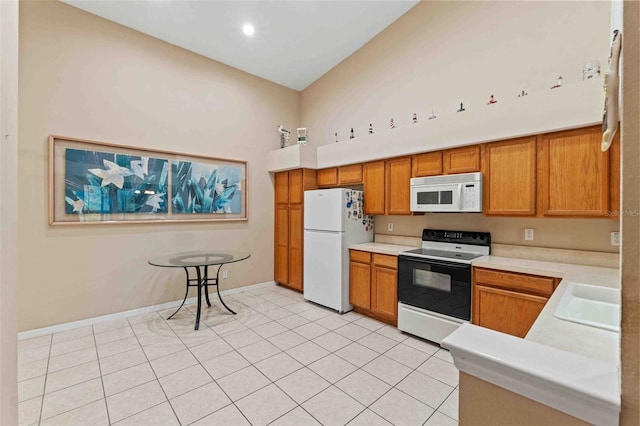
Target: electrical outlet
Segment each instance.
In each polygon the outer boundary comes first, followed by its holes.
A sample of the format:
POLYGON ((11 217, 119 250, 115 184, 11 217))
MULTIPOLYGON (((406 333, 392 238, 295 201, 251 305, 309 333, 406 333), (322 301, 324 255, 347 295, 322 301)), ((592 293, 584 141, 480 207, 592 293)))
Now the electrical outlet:
POLYGON ((228 277, 228 272, 227 270, 223 270, 222 273, 222 277, 223 279, 227 279, 228 277))
POLYGON ((393 222, 389 222, 388 225, 388 230, 389 232, 393 232, 394 228, 394 224, 393 222))
POLYGON ((534 239, 534 229, 525 229, 524 238, 528 241, 533 241, 534 239))
POLYGON ((610 239, 611 237, 611 245, 614 246, 619 246, 620 244, 620 232, 611 232, 610 239))

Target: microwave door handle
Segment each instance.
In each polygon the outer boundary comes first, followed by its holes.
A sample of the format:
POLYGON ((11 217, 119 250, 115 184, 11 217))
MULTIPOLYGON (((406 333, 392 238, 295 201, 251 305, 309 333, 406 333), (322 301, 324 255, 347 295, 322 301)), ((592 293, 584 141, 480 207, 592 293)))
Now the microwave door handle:
POLYGON ((459 194, 458 203, 458 210, 461 211, 463 210, 463 205, 462 207, 463 201, 463 184, 458 184, 458 196, 459 194))

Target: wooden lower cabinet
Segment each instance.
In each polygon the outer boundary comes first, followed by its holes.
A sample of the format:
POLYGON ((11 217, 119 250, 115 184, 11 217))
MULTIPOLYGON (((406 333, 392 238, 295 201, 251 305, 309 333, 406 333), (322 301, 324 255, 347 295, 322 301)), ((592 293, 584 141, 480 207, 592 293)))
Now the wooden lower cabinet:
POLYGON ((274 276, 274 280, 279 283, 288 283, 289 271, 289 258, 288 254, 289 242, 289 209, 287 204, 277 204, 275 211, 275 255, 274 276))
POLYGON ((300 204, 294 204, 289 206, 289 270, 288 285, 293 288, 302 291, 303 289, 303 271, 302 267, 303 263, 303 206, 300 204))
POLYGON ((473 271, 473 296, 472 323, 484 327, 519 337, 525 337, 531 327, 536 320, 551 295, 559 283, 558 278, 540 276, 480 268, 475 267, 473 271))
POLYGON ((476 285, 474 289, 474 319, 472 323, 518 337, 524 337, 531 327, 544 307, 548 299, 544 297, 484 286, 476 285))
POLYGON ((397 325, 397 257, 354 250, 350 250, 350 302, 356 311, 363 314, 393 325, 397 325))

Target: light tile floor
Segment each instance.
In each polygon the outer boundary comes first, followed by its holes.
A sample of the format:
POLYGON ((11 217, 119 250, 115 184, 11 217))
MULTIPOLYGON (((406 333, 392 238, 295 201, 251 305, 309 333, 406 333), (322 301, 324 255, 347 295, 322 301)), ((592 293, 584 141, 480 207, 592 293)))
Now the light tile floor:
POLYGON ((352 312, 342 315, 304 301, 302 295, 281 287, 273 286, 227 296, 225 300, 238 314, 234 316, 221 308, 213 296, 214 307, 203 309, 200 331, 193 331, 195 306, 187 306, 171 320, 164 320, 173 310, 151 313, 35 338, 19 342, 19 417, 21 425, 226 425, 399 425, 456 425, 458 414, 458 373, 448 352, 438 346, 402 333, 395 328, 352 312))

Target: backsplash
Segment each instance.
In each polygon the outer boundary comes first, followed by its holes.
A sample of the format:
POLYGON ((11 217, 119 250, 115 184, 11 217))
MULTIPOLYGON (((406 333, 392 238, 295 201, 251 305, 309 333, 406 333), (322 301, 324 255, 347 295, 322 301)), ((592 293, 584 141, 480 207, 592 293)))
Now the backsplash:
POLYGON ((467 213, 433 213, 419 216, 375 216, 375 228, 376 234, 411 237, 419 239, 424 228, 490 232, 492 239, 492 243, 536 247, 541 247, 614 253, 619 253, 619 246, 610 246, 610 232, 619 231, 619 220, 609 219, 570 219, 536 218, 488 217, 481 214, 467 213), (524 241, 524 228, 534 229, 534 241, 524 241), (393 231, 388 231, 389 223, 393 223, 393 231))

